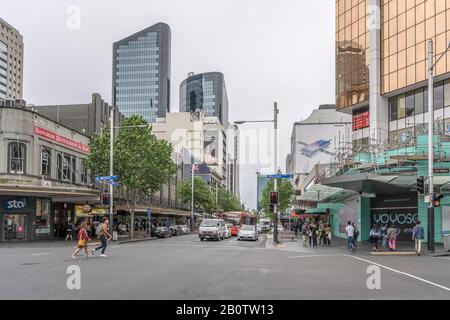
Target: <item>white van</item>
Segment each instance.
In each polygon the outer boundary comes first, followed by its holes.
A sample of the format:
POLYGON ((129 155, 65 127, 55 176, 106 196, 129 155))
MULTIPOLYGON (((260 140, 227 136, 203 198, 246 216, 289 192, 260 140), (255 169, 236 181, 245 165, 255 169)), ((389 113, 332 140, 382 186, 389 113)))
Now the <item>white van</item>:
POLYGON ((203 219, 200 225, 199 232, 199 237, 201 241, 208 239, 224 240, 225 234, 225 221, 222 219, 203 219))

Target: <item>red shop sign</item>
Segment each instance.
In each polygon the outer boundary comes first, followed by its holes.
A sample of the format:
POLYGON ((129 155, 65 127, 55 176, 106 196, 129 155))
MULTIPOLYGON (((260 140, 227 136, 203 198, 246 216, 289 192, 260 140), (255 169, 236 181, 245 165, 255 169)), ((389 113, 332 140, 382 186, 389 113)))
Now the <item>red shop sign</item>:
POLYGON ((57 134, 48 130, 41 128, 37 126, 34 126, 34 133, 37 135, 65 146, 75 149, 83 153, 88 154, 90 153, 90 149, 89 146, 83 144, 57 134))
POLYGON ((353 115, 353 131, 355 131, 361 129, 366 128, 370 126, 370 115, 369 111, 367 111, 363 112, 357 113, 353 115))

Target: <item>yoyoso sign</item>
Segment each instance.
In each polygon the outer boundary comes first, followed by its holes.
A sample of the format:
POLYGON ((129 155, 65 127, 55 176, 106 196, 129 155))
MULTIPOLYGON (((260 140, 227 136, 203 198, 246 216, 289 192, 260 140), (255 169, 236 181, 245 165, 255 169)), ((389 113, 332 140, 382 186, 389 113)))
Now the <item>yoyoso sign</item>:
POLYGON ((399 233, 398 240, 403 241, 411 241, 411 235, 412 229, 418 221, 418 213, 413 211, 413 209, 381 209, 377 210, 372 210, 371 219, 371 224, 378 224, 379 226, 388 225, 386 226, 393 225, 397 229, 399 233))
POLYGON ((8 212, 12 211, 16 211, 18 210, 27 208, 29 206, 28 201, 26 198, 18 198, 16 199, 5 200, 4 202, 3 205, 4 210, 8 212))

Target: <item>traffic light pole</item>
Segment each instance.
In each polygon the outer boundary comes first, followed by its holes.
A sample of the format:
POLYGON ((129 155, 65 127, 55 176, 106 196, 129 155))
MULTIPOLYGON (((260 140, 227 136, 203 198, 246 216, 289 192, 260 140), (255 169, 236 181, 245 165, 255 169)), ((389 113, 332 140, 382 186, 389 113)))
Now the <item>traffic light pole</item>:
MULTIPOLYGON (((274 159, 274 174, 276 174, 278 170, 278 144, 277 146, 278 140, 277 142, 278 136, 277 132, 278 126, 278 113, 277 102, 275 102, 274 105, 274 159)), ((274 234, 273 241, 276 245, 278 242, 278 205, 274 205, 274 213, 275 219, 274 234)), ((278 190, 277 184, 277 180, 275 177, 274 182, 274 191, 277 192, 278 190)))
MULTIPOLYGON (((113 156, 114 134, 114 107, 111 107, 110 112, 110 173, 109 171, 110 176, 113 176, 113 156)), ((114 214, 113 210, 114 194, 113 195, 114 187, 113 185, 110 181, 109 185, 110 201, 109 215, 110 219, 110 233, 112 236, 113 232, 113 224, 114 214)), ((133 223, 131 223, 132 228, 133 227, 133 223)))
POLYGON ((428 110, 429 114, 428 135, 428 177, 430 201, 428 208, 427 216, 428 220, 427 237, 427 244, 429 252, 434 252, 435 248, 434 241, 434 190, 433 180, 434 170, 434 147, 433 143, 434 129, 434 83, 433 72, 434 68, 433 59, 433 40, 430 39, 428 42, 428 54, 429 66, 428 70, 429 74, 428 79, 428 110))

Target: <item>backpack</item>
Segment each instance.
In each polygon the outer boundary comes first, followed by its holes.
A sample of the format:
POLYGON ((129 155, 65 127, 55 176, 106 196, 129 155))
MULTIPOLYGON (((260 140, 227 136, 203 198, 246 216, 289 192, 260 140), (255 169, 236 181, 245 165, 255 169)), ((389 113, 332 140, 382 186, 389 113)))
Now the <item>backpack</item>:
POLYGON ((355 228, 354 231, 354 237, 358 237, 359 235, 359 230, 355 228))
POLYGON ((103 226, 103 223, 100 223, 97 227, 95 233, 98 237, 99 236, 101 235, 101 231, 103 226))

